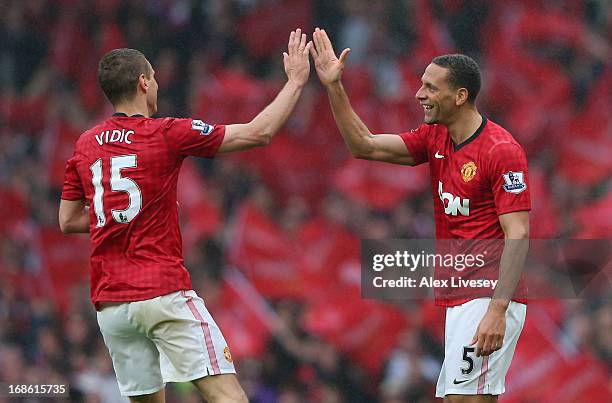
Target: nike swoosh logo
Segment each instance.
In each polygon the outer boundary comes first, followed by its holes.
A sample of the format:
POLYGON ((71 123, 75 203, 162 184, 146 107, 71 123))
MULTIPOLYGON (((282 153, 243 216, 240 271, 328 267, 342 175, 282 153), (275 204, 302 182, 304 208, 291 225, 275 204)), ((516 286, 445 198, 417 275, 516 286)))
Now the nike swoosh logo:
POLYGON ((434 156, 435 158, 440 159, 444 158, 444 155, 440 155, 438 151, 437 151, 434 156))
POLYGON ((465 383, 463 382, 467 382, 470 380, 466 380, 458 381, 455 379, 453 380, 453 384, 457 385, 458 384, 465 383))

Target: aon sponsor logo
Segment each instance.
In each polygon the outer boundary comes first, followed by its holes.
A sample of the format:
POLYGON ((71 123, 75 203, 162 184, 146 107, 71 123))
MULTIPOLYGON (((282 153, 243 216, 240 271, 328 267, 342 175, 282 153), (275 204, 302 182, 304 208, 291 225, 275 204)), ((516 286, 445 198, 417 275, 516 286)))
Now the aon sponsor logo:
POLYGON ((463 199, 448 192, 443 192, 443 185, 441 181, 439 181, 438 188, 438 193, 443 205, 445 213, 455 216, 459 213, 464 216, 469 216, 469 199, 463 199))

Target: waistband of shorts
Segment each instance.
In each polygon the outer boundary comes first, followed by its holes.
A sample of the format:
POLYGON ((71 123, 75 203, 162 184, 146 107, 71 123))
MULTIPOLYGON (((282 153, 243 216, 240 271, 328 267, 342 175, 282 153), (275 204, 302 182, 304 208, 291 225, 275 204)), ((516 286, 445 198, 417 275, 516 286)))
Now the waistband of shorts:
POLYGON ((119 301, 115 302, 97 302, 95 305, 97 311, 99 311, 105 308, 110 307, 122 305, 129 302, 130 301, 119 301))

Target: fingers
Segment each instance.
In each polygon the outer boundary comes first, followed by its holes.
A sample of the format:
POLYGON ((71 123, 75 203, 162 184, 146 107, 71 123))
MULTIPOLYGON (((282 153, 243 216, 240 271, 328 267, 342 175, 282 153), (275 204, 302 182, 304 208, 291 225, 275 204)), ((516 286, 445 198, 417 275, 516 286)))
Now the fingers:
POLYGON ((314 60, 316 61, 319 55, 317 51, 313 42, 312 41, 308 44, 311 45, 309 49, 310 51, 310 53, 314 60))
POLYGON ((473 337, 470 345, 476 346, 475 347, 475 353, 476 357, 480 357, 482 353, 484 344, 485 342, 486 336, 480 332, 480 325, 476 328, 476 332, 473 337))
MULTIPOLYGON (((299 54, 303 54, 303 52, 306 46, 306 34, 301 34, 300 37, 300 41, 298 47, 299 54)), ((298 35, 302 32, 301 31, 299 28, 298 31, 297 29, 298 35)))
POLYGON ((339 58, 340 63, 344 64, 346 59, 346 58, 350 52, 350 48, 347 48, 343 50, 339 58))
POLYGON ((289 38, 289 41, 287 47, 289 56, 290 55, 297 54, 299 51, 300 43, 304 35, 302 35, 300 27, 294 31, 291 31, 289 38))
POLYGON ((500 350, 503 346, 503 337, 497 337, 495 342, 493 344, 492 342, 491 354, 492 352, 500 350))
POLYGON ((291 51, 293 47, 293 43, 295 38, 295 31, 291 31, 289 38, 288 45, 287 44, 288 53, 291 54, 291 51))
POLYGON ((330 49, 333 53, 333 48, 330 40, 325 30, 323 28, 321 31, 320 29, 322 40, 322 42, 325 48, 326 49, 330 49))
POLYGON ((292 50, 289 55, 298 54, 299 50, 300 41, 302 36, 300 27, 295 32, 293 39, 292 50))
MULTIPOLYGON (((303 52, 303 55, 307 57, 309 53, 312 53, 313 49, 313 45, 312 41, 309 41, 306 45, 303 52)), ((314 58, 314 55, 313 56, 314 58)))
POLYGON ((477 351, 477 356, 488 356, 492 351, 491 350, 492 346, 492 342, 491 337, 485 337, 483 342, 481 352, 480 350, 480 355, 479 355, 477 351))
POLYGON ((483 349, 484 339, 484 337, 480 335, 477 335, 476 347, 475 353, 476 357, 480 357, 483 349))
MULTIPOLYGON (((294 31, 291 31, 287 47, 288 51, 283 53, 285 61, 287 56, 296 55, 302 55, 306 56, 310 53, 313 58, 317 58, 321 52, 327 49, 331 49, 331 43, 324 30, 317 28, 313 34, 313 37, 311 41, 307 41, 307 35, 302 33, 302 29, 298 28, 294 31)), ((344 62, 351 49, 346 48, 340 56, 340 61, 344 62)))
POLYGON ((314 33, 313 34, 313 41, 315 45, 316 49, 318 53, 321 53, 325 51, 325 45, 323 42, 322 35, 322 31, 318 28, 316 28, 314 33))
POLYGON ((314 48, 317 54, 320 53, 321 49, 319 42, 318 33, 318 28, 316 28, 312 35, 312 43, 313 41, 314 48))
POLYGON ((484 356, 488 356, 494 352, 500 349, 503 345, 503 339, 498 336, 492 335, 487 336, 480 336, 481 340, 483 340, 480 350, 477 346, 476 353, 476 357, 484 356))
MULTIPOLYGON (((301 29, 297 28, 295 31, 291 31, 287 47, 288 51, 288 55, 303 55, 307 46, 306 42, 307 38, 306 34, 303 34, 301 29)), ((308 52, 304 53, 308 55, 308 52)))

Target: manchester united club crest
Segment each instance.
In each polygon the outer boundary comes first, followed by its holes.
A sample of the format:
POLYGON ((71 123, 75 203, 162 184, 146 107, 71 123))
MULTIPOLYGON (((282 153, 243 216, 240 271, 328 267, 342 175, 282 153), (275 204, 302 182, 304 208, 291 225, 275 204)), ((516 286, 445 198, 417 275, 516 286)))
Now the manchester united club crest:
POLYGON ((226 346, 223 351, 224 356, 226 360, 230 363, 234 362, 233 361, 230 351, 228 346, 226 346))
POLYGON ((476 164, 472 161, 465 163, 462 168, 461 171, 462 178, 464 182, 468 182, 472 179, 473 179, 477 172, 477 168, 476 164))

